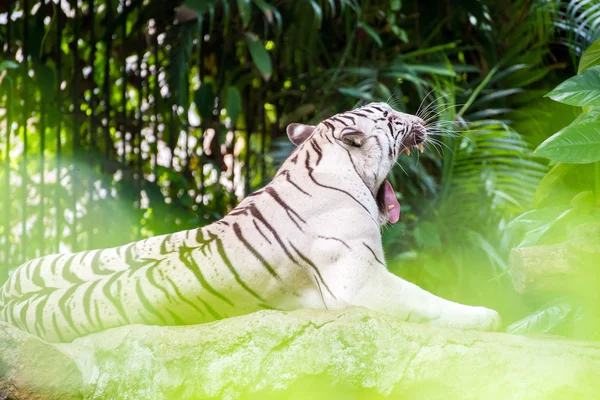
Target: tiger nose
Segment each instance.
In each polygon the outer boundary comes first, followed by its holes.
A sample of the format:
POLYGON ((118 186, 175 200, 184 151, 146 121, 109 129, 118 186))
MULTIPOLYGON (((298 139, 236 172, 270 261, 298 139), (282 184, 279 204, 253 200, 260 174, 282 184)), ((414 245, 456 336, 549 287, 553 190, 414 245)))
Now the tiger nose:
POLYGON ((418 123, 414 123, 412 126, 411 132, 412 134, 414 143, 417 144, 424 142, 427 134, 426 129, 423 124, 418 123))

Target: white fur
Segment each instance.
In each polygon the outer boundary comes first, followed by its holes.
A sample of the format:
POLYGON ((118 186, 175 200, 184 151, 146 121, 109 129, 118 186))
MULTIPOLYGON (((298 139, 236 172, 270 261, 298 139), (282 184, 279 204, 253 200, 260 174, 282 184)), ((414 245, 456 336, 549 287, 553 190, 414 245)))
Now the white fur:
POLYGON ((377 206, 376 193, 399 155, 411 138, 411 129, 423 122, 414 116, 395 112, 387 104, 378 103, 361 108, 357 112, 371 111, 368 118, 354 117, 355 123, 339 117, 315 127, 295 125, 287 131, 298 146, 269 185, 246 199, 224 219, 206 227, 148 239, 118 248, 81 253, 72 257, 54 255, 35 260, 20 267, 0 290, 0 318, 50 341, 67 341, 88 333, 132 323, 161 324, 199 323, 252 312, 267 306, 284 310, 307 308, 338 309, 351 306, 365 306, 399 319, 465 329, 495 330, 501 321, 494 310, 462 305, 439 298, 388 272, 384 264, 380 227, 388 218, 377 206), (389 118, 393 118, 393 135, 389 130, 389 118), (50 294, 43 288, 55 288, 50 294), (388 156, 391 145, 394 156, 388 156), (121 306, 119 310, 110 296, 121 306))

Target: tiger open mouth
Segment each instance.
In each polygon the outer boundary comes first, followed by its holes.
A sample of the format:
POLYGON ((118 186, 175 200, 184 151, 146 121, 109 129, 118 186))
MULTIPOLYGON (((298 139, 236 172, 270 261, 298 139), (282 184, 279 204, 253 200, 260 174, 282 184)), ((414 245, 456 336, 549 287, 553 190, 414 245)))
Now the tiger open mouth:
POLYGON ((379 209, 382 215, 387 215, 389 223, 395 223, 399 221, 400 215, 400 205, 398 201, 395 196, 393 188, 389 181, 386 179, 382 184, 379 189, 376 196, 379 209))
MULTIPOLYGON (((395 195, 394 190, 390 182, 386 179, 381 185, 377 192, 376 199, 380 213, 386 216, 388 221, 393 224, 399 221, 400 217, 400 204, 395 195)), ((423 152, 423 142, 416 144, 416 146, 422 154, 423 152)), ((410 156, 410 147, 404 147, 406 148, 399 153, 401 154, 405 152, 410 156)))

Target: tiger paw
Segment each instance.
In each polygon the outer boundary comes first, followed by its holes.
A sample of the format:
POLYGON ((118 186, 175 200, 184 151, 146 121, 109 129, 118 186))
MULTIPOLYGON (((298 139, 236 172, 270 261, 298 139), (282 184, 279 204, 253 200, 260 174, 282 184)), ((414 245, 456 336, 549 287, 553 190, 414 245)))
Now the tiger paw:
POLYGON ((465 307, 465 308, 458 313, 443 315, 438 319, 431 321, 430 324, 440 326, 464 330, 497 331, 501 325, 501 317, 496 311, 482 307, 465 307))

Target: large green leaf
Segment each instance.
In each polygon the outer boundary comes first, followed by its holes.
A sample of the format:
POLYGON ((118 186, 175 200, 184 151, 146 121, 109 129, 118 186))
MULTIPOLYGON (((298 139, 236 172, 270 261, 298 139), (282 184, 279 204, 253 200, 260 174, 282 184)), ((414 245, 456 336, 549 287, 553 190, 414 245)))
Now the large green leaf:
POLYGON ((520 233, 525 232, 524 237, 517 247, 525 247, 539 244, 541 238, 557 224, 570 217, 574 212, 572 208, 558 207, 544 208, 538 209, 527 212, 521 215, 509 223, 508 229, 516 233, 520 233))
POLYGON ((549 332, 567 319, 573 309, 573 308, 568 298, 559 298, 543 308, 520 320, 510 325, 506 330, 508 333, 517 334, 536 334, 547 333, 549 332))
POLYGON ((593 122, 600 119, 600 107, 586 107, 586 112, 583 112, 571 123, 572 125, 579 124, 587 122, 593 122))
POLYGON ((556 101, 566 104, 576 106, 600 106, 600 66, 594 66, 560 84, 553 90, 546 95, 556 101))
POLYGON ((581 73, 586 70, 592 67, 600 65, 600 40, 597 40, 586 50, 582 56, 579 64, 578 73, 581 73))
POLYGON ((263 45, 260 39, 253 33, 247 32, 243 35, 245 35, 245 40, 252 59, 257 68, 263 76, 265 80, 269 80, 271 76, 272 72, 272 65, 271 60, 269 54, 263 45))
POLYGON ((600 122, 587 122, 568 126, 546 140, 535 150, 535 154, 541 157, 545 157, 557 162, 580 164, 592 163, 600 160, 600 122))

